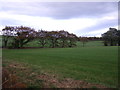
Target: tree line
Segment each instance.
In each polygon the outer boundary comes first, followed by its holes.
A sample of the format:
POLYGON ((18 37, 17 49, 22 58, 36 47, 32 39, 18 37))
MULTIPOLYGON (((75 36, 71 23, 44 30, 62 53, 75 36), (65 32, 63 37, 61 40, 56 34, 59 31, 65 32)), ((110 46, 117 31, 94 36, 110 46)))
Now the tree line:
POLYGON ((71 33, 68 32, 63 30, 57 31, 49 31, 41 30, 35 31, 35 29, 29 27, 21 26, 11 27, 13 26, 6 26, 3 30, 2 28, 2 33, 3 47, 12 48, 21 48, 26 44, 29 42, 34 41, 32 40, 37 40, 41 46, 41 47, 45 47, 46 44, 50 46, 49 47, 53 48, 58 47, 63 47, 61 48, 68 47, 72 47, 76 46, 76 41, 78 41, 78 37, 75 34, 71 33))
POLYGON ((21 48, 28 43, 34 40, 35 40, 39 43, 35 43, 38 44, 43 48, 47 46, 52 48, 59 47, 65 48, 66 47, 73 47, 77 46, 77 41, 78 41, 82 42, 83 48, 87 42, 90 41, 97 41, 95 40, 99 41, 102 40, 104 44, 104 46, 116 46, 116 45, 120 46, 120 30, 118 30, 114 28, 109 28, 109 30, 105 33, 102 34, 102 37, 79 37, 72 33, 70 33, 66 31, 62 30, 58 31, 48 31, 42 30, 42 29, 37 31, 33 28, 24 26, 4 26, 6 27, 2 29, 2 47, 7 48, 21 48))

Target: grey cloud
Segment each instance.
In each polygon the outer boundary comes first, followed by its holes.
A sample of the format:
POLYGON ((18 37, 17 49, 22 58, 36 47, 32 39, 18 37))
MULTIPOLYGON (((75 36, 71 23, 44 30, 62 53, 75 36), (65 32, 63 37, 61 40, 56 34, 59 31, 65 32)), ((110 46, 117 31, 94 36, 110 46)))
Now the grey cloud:
MULTIPOLYGON (((1 2, 0 8, 0 12, 5 12, 9 14, 9 13, 21 15, 35 16, 44 17, 49 17, 55 19, 62 19, 79 18, 77 17, 84 18, 91 18, 91 19, 104 17, 105 16, 109 13, 114 12, 118 10, 118 3, 116 2, 1 2)), ((106 21, 98 22, 98 24, 92 27, 86 28, 82 30, 75 31, 75 32, 80 33, 86 33, 91 31, 95 31, 101 29, 108 28, 117 25, 117 19, 113 20, 110 20, 106 21)), ((1 26, 2 25, 16 25, 23 24, 23 22, 17 21, 12 19, 5 19, 5 18, 1 20, 2 22, 1 26)))
POLYGON ((54 10, 55 8, 55 12, 53 13, 54 15, 53 14, 54 18, 60 19, 58 18, 63 19, 70 18, 85 17, 92 17, 90 18, 94 17, 98 17, 110 12, 117 10, 117 3, 112 3, 108 2, 110 3, 106 2, 107 3, 103 2, 76 2, 72 3, 74 2, 71 2, 67 3, 48 3, 47 7, 48 6, 49 6, 53 8, 54 10))
POLYGON ((104 15, 106 13, 107 13, 117 10, 117 2, 33 2, 35 3, 27 2, 28 3, 24 2, 19 2, 21 3, 15 2, 10 2, 6 3, 3 3, 2 9, 3 11, 7 11, 17 14, 31 15, 33 16, 50 17, 56 19, 65 19, 81 17, 98 17, 104 15))

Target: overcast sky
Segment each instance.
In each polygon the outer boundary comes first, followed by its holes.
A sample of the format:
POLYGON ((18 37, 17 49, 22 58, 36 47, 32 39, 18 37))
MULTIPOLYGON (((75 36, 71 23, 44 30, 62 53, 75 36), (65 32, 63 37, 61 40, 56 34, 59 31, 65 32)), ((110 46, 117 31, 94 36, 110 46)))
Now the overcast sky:
POLYGON ((27 1, 17 2, 15 1, 17 0, 12 0, 11 2, 7 0, 1 0, 0 3, 0 29, 4 28, 6 25, 9 26, 21 26, 19 25, 28 26, 34 28, 37 30, 40 29, 51 31, 52 30, 64 30, 77 35, 78 36, 101 36, 101 34, 105 32, 111 27, 118 28, 118 3, 116 2, 39 2, 36 0, 32 2, 27 1))

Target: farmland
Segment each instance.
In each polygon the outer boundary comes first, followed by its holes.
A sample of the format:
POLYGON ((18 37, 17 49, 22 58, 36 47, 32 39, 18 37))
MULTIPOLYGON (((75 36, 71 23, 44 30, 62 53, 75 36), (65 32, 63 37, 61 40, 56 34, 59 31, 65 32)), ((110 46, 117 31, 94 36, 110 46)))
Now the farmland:
POLYGON ((103 85, 109 87, 115 87, 117 86, 118 74, 117 68, 118 66, 118 47, 116 46, 111 46, 107 47, 103 46, 102 45, 101 41, 91 41, 93 42, 88 42, 83 48, 81 43, 78 43, 78 47, 70 48, 46 48, 28 49, 3 49, 3 63, 4 61, 15 62, 24 63, 30 65, 34 70, 33 71, 37 69, 37 71, 42 71, 50 74, 54 74, 59 76, 59 78, 71 78, 75 80, 81 80, 92 83, 103 85), (35 68, 36 66, 36 69, 34 69, 35 68))

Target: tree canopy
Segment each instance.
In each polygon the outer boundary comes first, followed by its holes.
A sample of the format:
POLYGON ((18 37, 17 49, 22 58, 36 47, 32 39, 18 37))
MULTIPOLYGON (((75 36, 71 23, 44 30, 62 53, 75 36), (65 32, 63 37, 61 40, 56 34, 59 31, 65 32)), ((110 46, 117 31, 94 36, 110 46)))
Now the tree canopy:
POLYGON ((43 47, 47 44, 49 43, 49 47, 53 47, 51 48, 58 47, 71 47, 76 46, 77 37, 76 35, 72 33, 72 34, 68 32, 63 30, 57 31, 47 31, 41 30, 35 31, 35 29, 29 27, 21 26, 15 27, 7 26, 2 30, 3 32, 3 47, 17 48, 21 48, 26 44, 31 41, 36 39, 37 41, 38 39, 39 44, 43 47))
MULTIPOLYGON (((24 26, 6 26, 6 27, 2 29, 2 37, 3 43, 2 47, 9 48, 21 48, 28 43, 34 40, 37 40, 37 43, 35 44, 39 44, 39 46, 43 48, 47 46, 52 48, 59 47, 65 48, 66 47, 74 47, 78 44, 75 43, 78 41, 82 42, 84 48, 85 43, 89 40, 101 40, 101 38, 95 37, 78 37, 74 34, 72 33, 68 33, 70 32, 62 30, 56 31, 48 31, 42 30, 42 29, 37 31, 33 28, 24 26)), ((110 29, 106 32, 102 34, 102 39, 104 43, 105 46, 114 46, 119 45, 120 47, 120 30, 118 30, 115 28, 108 28, 110 29)))
POLYGON ((118 30, 115 28, 109 28, 109 29, 106 33, 102 34, 102 36, 104 43, 105 46, 109 46, 107 45, 113 46, 120 45, 120 30, 118 30))

